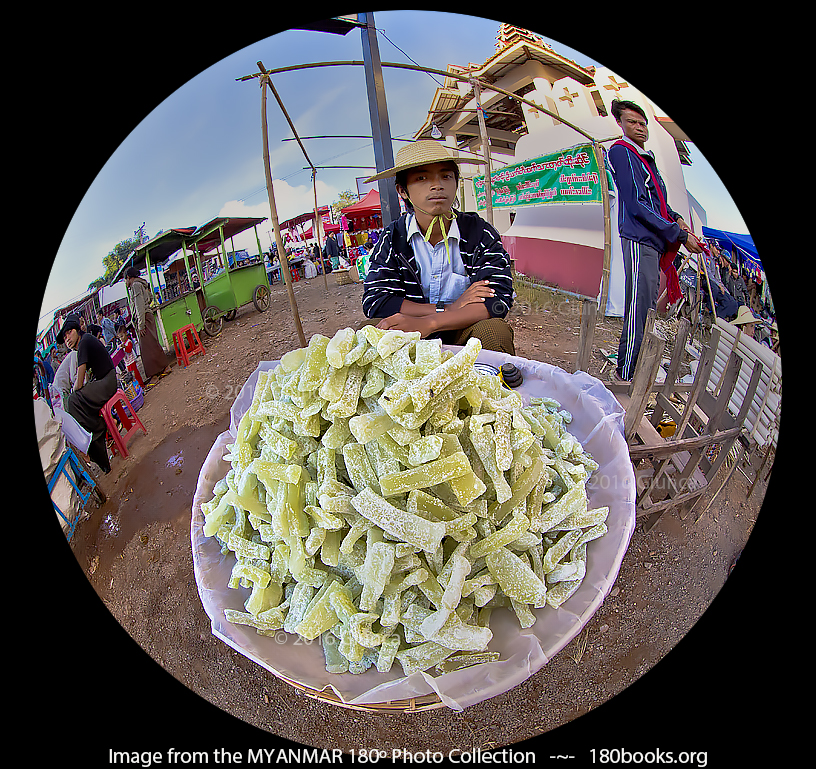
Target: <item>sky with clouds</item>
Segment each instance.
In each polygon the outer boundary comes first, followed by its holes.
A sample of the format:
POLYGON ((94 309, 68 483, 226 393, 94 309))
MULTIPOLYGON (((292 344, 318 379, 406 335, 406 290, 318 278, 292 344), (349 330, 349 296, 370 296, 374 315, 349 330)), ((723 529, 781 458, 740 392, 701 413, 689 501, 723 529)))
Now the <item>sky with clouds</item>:
MULTIPOLYGON (((102 260, 120 241, 130 238, 143 222, 149 237, 167 228, 202 225, 216 216, 270 216, 263 167, 260 119, 260 91, 257 80, 241 82, 237 78, 256 72, 259 60, 269 69, 303 63, 362 59, 361 37, 356 30, 345 36, 291 29, 243 48, 202 71, 147 114, 109 158, 81 200, 59 245, 43 296, 38 329, 47 325, 54 310, 82 295, 90 283, 104 272, 102 260)), ((480 63, 494 53, 498 21, 476 17, 423 11, 388 11, 375 13, 381 59, 386 62, 413 63, 444 70, 449 63, 480 63), (451 23, 455 23, 457 34, 450 35, 451 23)), ((281 73, 272 79, 300 135, 371 135, 363 67, 332 67, 281 73)), ((271 92, 268 98, 269 149, 279 219, 283 221, 313 208, 311 173, 296 141, 282 141, 292 133, 271 92)), ((384 76, 392 138, 410 138, 423 122, 438 82, 426 73, 385 68, 384 76)), ((692 144, 692 167, 684 167, 687 187, 707 211, 709 224, 729 231, 749 231, 720 179, 700 152, 692 144)), ((349 139, 315 139, 304 143, 315 166, 374 166, 372 139, 349 139)), ((356 188, 354 179, 374 172, 365 168, 319 169, 317 181, 318 205, 333 203, 342 191, 356 188)), ((545 36, 555 51, 584 65, 603 63, 545 36)), ((235 239, 236 246, 257 250, 253 230, 235 239)), ((263 248, 272 241, 271 225, 266 221, 258 229, 263 248)), ((403 143, 394 141, 395 152, 403 143)))

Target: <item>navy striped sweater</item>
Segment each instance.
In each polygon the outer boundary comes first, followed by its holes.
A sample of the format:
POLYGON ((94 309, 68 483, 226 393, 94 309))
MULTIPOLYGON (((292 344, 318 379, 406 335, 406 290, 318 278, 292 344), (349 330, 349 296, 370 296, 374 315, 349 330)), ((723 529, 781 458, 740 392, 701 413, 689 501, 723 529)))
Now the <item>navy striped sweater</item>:
MULTIPOLYGON (((373 250, 365 280, 362 304, 367 318, 383 318, 398 313, 404 299, 417 303, 428 303, 422 291, 419 269, 410 243, 407 239, 407 223, 408 213, 404 213, 387 227, 373 250)), ((488 279, 495 291, 495 296, 485 303, 491 317, 505 317, 512 305, 513 290, 509 257, 503 246, 500 235, 495 228, 475 213, 457 212, 457 223, 460 233, 459 250, 466 273, 471 282, 488 279)))

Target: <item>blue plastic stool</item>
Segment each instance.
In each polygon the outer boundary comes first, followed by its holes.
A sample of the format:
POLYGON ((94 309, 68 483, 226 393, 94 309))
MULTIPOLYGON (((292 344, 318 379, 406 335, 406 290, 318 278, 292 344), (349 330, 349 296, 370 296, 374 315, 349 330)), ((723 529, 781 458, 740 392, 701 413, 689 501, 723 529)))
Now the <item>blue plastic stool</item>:
MULTIPOLYGON (((97 483, 82 466, 70 446, 63 454, 47 486, 50 495, 58 479, 60 474, 64 474, 82 500, 83 507, 95 489, 97 483), (88 492, 84 494, 80 491, 78 484, 79 476, 89 484, 88 492), (76 478, 72 478, 68 470, 69 465, 73 471, 76 478)), ((70 541, 80 517, 78 514, 73 522, 63 513, 52 499, 52 503, 56 511, 68 525, 67 540, 70 541)))

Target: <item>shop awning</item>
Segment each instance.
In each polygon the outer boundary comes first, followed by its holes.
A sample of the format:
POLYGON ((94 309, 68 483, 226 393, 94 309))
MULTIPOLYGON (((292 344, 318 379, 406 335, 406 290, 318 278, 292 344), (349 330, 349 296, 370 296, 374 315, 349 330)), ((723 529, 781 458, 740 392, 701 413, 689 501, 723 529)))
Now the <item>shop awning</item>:
POLYGON ((266 218, 230 217, 217 217, 197 229, 189 241, 196 244, 199 253, 203 254, 221 245, 221 230, 223 226, 223 237, 225 241, 237 234, 266 220, 266 218))
MULTIPOLYGON (((281 230, 285 230, 305 224, 307 222, 313 222, 314 218, 314 210, 313 210, 279 223, 279 227, 281 230)), ((329 213, 329 207, 327 204, 326 206, 318 207, 318 215, 321 217, 329 213)))
POLYGON ((110 305, 127 298, 127 293, 124 280, 109 286, 102 286, 98 291, 98 298, 100 309, 104 309, 110 305))
POLYGON ((381 214, 381 209, 380 196, 378 190, 372 189, 360 200, 356 203, 341 210, 341 214, 349 218, 357 218, 369 216, 373 214, 381 214))
MULTIPOLYGON (((324 222, 322 225, 322 229, 324 234, 332 233, 336 233, 341 231, 341 227, 340 223, 328 223, 324 222)), ((311 227, 302 234, 305 239, 313 238, 313 228, 311 227)))
POLYGON ((119 269, 112 280, 111 285, 122 279, 126 270, 133 265, 140 270, 145 269, 148 252, 151 265, 155 265, 163 262, 183 247, 183 241, 191 243, 191 237, 195 231, 196 227, 186 227, 166 230, 142 244, 132 252, 119 269))
POLYGON ((715 240, 719 249, 728 251, 733 255, 737 255, 754 263, 759 269, 763 269, 759 255, 753 240, 751 236, 747 234, 739 234, 703 226, 702 230, 704 238, 715 240))

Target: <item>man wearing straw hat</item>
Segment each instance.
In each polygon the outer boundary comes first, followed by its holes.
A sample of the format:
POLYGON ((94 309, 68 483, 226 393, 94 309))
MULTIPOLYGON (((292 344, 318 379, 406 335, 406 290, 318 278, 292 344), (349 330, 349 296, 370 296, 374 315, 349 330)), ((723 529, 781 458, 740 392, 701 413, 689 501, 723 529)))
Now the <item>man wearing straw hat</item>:
POLYGON ((422 337, 440 338, 447 344, 463 345, 471 337, 480 338, 483 348, 515 355, 512 328, 504 319, 509 311, 513 293, 509 259, 497 230, 475 213, 464 213, 454 209, 462 162, 483 164, 483 160, 454 157, 437 141, 423 140, 404 145, 397 153, 395 166, 370 177, 367 182, 394 177, 397 191, 405 202, 407 211, 385 229, 372 254, 364 283, 363 310, 368 318, 381 318, 377 328, 420 331, 422 337))
POLYGON ((769 347, 772 347, 772 339, 761 319, 756 317, 746 305, 741 305, 736 317, 729 322, 733 325, 738 326, 742 333, 769 347))

